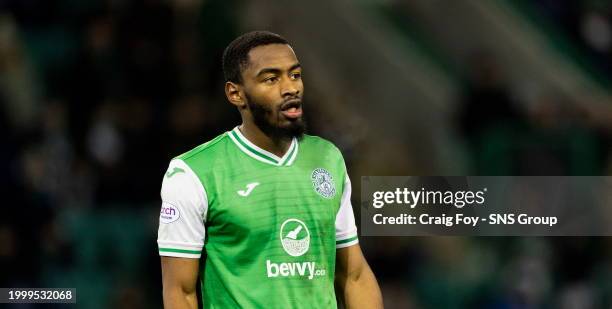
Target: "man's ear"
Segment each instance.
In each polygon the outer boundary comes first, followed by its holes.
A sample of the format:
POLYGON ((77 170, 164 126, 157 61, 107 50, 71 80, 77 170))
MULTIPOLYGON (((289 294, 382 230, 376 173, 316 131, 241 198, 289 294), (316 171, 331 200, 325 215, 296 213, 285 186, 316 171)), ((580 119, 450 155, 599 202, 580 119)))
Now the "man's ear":
POLYGON ((237 84, 230 81, 225 82, 225 93, 227 98, 230 103, 234 105, 240 109, 244 108, 246 105, 241 89, 241 86, 237 84))

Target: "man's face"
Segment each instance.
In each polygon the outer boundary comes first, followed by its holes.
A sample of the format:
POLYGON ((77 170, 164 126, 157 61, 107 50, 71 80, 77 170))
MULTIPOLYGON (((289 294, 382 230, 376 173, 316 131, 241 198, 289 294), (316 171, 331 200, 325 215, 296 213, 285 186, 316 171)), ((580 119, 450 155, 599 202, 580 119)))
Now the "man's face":
POLYGON ((274 138, 282 138, 301 137, 305 130, 305 126, 302 116, 302 107, 303 85, 301 77, 301 68, 296 56, 291 47, 284 44, 271 44, 257 47, 249 51, 249 64, 242 73, 244 93, 248 108, 255 124, 266 134, 274 138))

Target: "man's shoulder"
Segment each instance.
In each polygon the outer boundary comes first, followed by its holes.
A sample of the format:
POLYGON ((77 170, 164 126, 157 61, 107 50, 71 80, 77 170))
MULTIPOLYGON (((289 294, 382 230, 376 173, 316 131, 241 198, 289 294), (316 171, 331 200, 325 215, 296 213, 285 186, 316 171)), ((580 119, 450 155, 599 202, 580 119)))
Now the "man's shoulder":
POLYGON ((316 152, 320 154, 325 153, 336 155, 342 158, 342 153, 335 144, 328 140, 319 136, 311 135, 304 134, 300 142, 301 149, 308 149, 312 151, 316 152))
POLYGON ((228 140, 227 132, 224 132, 213 139, 193 148, 186 152, 175 157, 174 159, 179 159, 186 162, 197 160, 204 158, 209 159, 215 156, 219 156, 219 151, 228 140))

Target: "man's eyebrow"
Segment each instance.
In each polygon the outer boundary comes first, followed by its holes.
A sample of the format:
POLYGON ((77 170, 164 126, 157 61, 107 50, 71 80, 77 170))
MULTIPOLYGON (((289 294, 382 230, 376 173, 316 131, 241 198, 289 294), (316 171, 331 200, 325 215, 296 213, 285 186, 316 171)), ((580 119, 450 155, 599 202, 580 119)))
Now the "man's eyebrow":
MULTIPOLYGON (((269 73, 277 74, 281 72, 281 70, 277 68, 263 68, 265 69, 261 69, 257 74, 256 77, 269 73)), ((290 67, 288 71, 292 71, 298 68, 301 68, 301 64, 300 63, 296 63, 290 67)))
POLYGON ((295 64, 289 68, 289 71, 292 71, 296 69, 301 68, 301 64, 299 63, 297 63, 295 64))
POLYGON ((273 73, 277 74, 281 72, 281 70, 276 68, 264 68, 257 73, 256 77, 258 77, 265 74, 269 73, 273 73))

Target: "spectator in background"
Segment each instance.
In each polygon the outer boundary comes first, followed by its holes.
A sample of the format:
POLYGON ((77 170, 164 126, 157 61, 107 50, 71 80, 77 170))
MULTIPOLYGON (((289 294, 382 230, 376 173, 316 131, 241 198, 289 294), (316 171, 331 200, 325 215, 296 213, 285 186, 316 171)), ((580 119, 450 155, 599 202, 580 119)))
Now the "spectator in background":
POLYGON ((521 114, 513 101, 510 91, 505 83, 503 75, 495 57, 491 54, 484 51, 480 51, 471 56, 468 69, 468 83, 462 96, 461 101, 461 110, 459 113, 459 121, 461 130, 466 137, 470 139, 477 139, 483 132, 494 127, 509 127, 521 120, 521 114))
MULTIPOLYGON (((512 129, 522 122, 522 115, 513 100, 495 56, 485 51, 478 51, 469 58, 467 84, 461 98, 458 120, 459 129, 466 139, 473 157, 481 156, 479 152, 485 151, 492 134, 498 133, 504 135, 511 134, 512 129)), ((492 172, 483 167, 475 166, 478 173, 487 173, 492 172)), ((474 158, 473 163, 477 164, 480 160, 474 158)))

